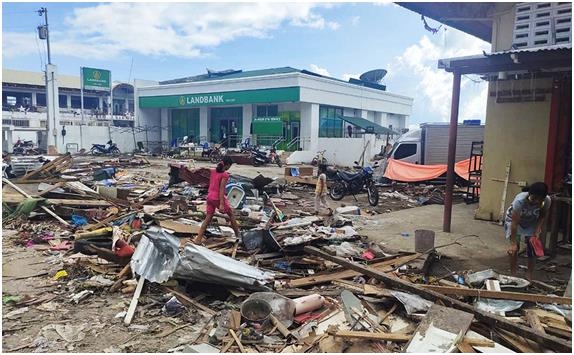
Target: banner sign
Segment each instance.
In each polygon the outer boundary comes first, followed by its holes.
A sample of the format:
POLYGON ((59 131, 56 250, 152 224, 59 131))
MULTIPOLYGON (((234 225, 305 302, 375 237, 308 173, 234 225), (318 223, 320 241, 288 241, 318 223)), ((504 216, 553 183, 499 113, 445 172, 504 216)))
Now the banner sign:
POLYGON ((111 72, 108 70, 97 69, 93 68, 89 68, 83 67, 82 69, 81 67, 83 79, 83 89, 89 90, 110 91, 111 87, 110 79, 111 77, 111 72))
POLYGON ((139 96, 139 108, 178 108, 204 106, 236 105, 254 103, 298 102, 300 95, 300 87, 285 87, 280 88, 253 90, 212 93, 180 95, 152 96, 139 96))

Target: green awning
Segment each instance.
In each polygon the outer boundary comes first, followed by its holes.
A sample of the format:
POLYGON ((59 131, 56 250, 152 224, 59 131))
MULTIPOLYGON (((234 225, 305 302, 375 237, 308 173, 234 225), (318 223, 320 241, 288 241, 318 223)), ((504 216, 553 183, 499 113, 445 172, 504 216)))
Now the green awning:
POLYGON ((363 118, 357 117, 343 116, 339 116, 339 118, 349 123, 365 130, 365 133, 397 135, 401 134, 388 128, 379 125, 373 122, 363 118))

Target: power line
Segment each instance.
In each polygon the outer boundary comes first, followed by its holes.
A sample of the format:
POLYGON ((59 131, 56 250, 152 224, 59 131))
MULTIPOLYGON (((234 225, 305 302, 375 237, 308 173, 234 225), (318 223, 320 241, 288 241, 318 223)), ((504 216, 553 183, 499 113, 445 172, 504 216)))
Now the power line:
POLYGON ((35 10, 29 10, 27 11, 8 11, 10 12, 3 11, 2 14, 5 15, 18 14, 22 14, 37 13, 37 11, 35 10))

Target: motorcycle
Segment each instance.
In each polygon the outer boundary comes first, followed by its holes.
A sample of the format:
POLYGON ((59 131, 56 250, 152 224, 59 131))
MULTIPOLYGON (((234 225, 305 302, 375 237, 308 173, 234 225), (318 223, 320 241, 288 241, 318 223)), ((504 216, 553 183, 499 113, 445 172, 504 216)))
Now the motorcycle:
POLYGON ((209 154, 209 158, 212 163, 216 163, 220 162, 222 158, 226 155, 226 148, 225 148, 218 144, 215 144, 214 147, 209 154))
POLYGON ((379 199, 379 194, 373 178, 374 168, 376 168, 378 164, 377 162, 372 166, 361 167, 358 162, 354 162, 355 164, 354 168, 359 171, 355 173, 350 173, 343 171, 338 171, 334 180, 329 190, 329 194, 332 199, 337 201, 342 199, 345 195, 352 194, 356 201, 357 199, 355 195, 366 190, 368 197, 368 201, 371 206, 377 206, 379 199))
POLYGON ((272 163, 277 164, 280 168, 282 165, 281 160, 274 147, 268 152, 262 151, 255 147, 252 147, 250 150, 251 157, 253 166, 259 166, 268 164, 272 163))
POLYGON ((99 144, 92 144, 92 148, 90 149, 90 153, 93 155, 106 155, 110 154, 115 156, 121 154, 120 150, 117 147, 116 143, 114 143, 110 140, 105 144, 107 145, 99 144))
POLYGON ((41 154, 40 150, 34 146, 34 145, 33 141, 23 141, 19 139, 13 146, 13 154, 16 155, 37 155, 41 154))

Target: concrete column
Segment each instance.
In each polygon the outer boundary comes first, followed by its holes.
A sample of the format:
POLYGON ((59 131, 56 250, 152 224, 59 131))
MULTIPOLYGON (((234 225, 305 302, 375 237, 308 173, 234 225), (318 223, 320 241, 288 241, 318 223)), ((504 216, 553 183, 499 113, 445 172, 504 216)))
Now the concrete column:
MULTIPOLYGON (((69 110, 72 106, 71 94, 67 94, 66 97, 66 103, 67 101, 66 105, 69 110)), ((59 103, 59 98, 57 99, 58 103, 59 103)))
POLYGON ((56 65, 46 64, 47 80, 47 102, 48 106, 47 115, 48 137, 47 136, 48 146, 52 145, 61 152, 66 151, 61 143, 62 141, 60 134, 61 128, 59 120, 59 94, 57 78, 57 69, 56 65))
POLYGON ((103 109, 103 105, 104 105, 103 101, 103 97, 101 95, 99 98, 98 107, 101 109, 103 109))
POLYGON ((246 105, 243 105, 242 122, 242 131, 243 129, 242 136, 242 141, 251 136, 250 131, 253 115, 253 106, 250 104, 246 105))
POLYGON ((199 108, 199 120, 200 118, 199 131, 200 139, 204 139, 209 142, 209 128, 208 111, 208 107, 204 106, 203 106, 199 108))
POLYGON ((164 108, 163 107, 160 111, 160 120, 161 134, 160 132, 161 141, 165 141, 169 143, 170 143, 171 137, 170 133, 171 123, 170 125, 168 114, 169 114, 168 109, 164 108))
POLYGON ((368 110, 361 110, 361 118, 366 119, 368 119, 368 110))
POLYGON ((12 153, 12 151, 14 142, 13 141, 13 131, 11 130, 6 130, 5 132, 4 130, 6 137, 6 149, 2 149, 12 153))
POLYGON ((319 150, 318 146, 319 124, 319 104, 301 103, 301 134, 302 146, 303 150, 315 151, 319 150))
POLYGON ((36 92, 32 92, 31 105, 33 106, 37 106, 37 94, 36 92))

